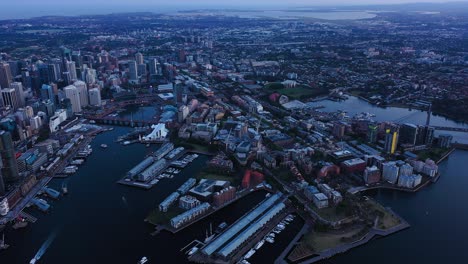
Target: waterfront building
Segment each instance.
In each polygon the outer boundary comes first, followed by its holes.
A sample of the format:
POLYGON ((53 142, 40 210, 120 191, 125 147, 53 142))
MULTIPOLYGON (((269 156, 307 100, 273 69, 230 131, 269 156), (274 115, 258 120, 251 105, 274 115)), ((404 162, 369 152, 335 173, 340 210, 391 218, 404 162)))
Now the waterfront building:
POLYGON ((59 125, 65 121, 67 119, 68 115, 66 110, 64 109, 60 109, 55 112, 55 113, 49 120, 49 128, 52 133, 58 130, 59 129, 59 125))
POLYGON ((150 127, 154 130, 151 133, 143 137, 143 140, 146 141, 162 140, 165 139, 168 134, 169 130, 167 129, 166 128, 164 123, 158 123, 157 125, 153 125, 150 127))
POLYGON ((312 196, 312 200, 315 206, 320 209, 328 207, 328 199, 326 195, 322 193, 317 193, 312 196))
POLYGON ((382 175, 384 180, 390 183, 395 184, 398 180, 399 172, 399 168, 396 164, 395 162, 387 162, 382 164, 382 175))
POLYGON ((379 182, 381 177, 380 170, 375 166, 371 166, 373 167, 367 167, 364 171, 364 180, 366 184, 373 184, 379 182))
POLYGON ((384 151, 389 154, 394 154, 396 150, 398 142, 398 132, 396 131, 392 131, 391 129, 387 129, 385 135, 385 140, 384 151))
POLYGON ((101 94, 98 88, 94 88, 89 90, 89 101, 90 105, 95 106, 96 106, 100 107, 102 103, 101 96, 101 94))
POLYGON ((0 133, 0 155, 2 164, 1 169, 1 173, 5 182, 13 182, 19 179, 18 167, 17 164, 14 147, 13 141, 10 132, 5 131, 1 130, 0 133))
POLYGON ((415 145, 417 141, 418 131, 418 126, 417 126, 413 124, 405 123, 400 127, 399 134, 399 142, 402 144, 406 144, 415 145))
POLYGON ((354 158, 356 159, 352 159, 344 161, 341 163, 341 167, 343 172, 348 173, 361 172, 365 170, 366 166, 366 162, 363 160, 359 158, 354 158))
POLYGON ((205 203, 199 205, 175 217, 170 220, 171 226, 174 228, 178 228, 184 224, 203 214, 211 208, 210 204, 205 202, 205 203))
POLYGON ((164 201, 159 204, 159 210, 162 212, 167 212, 167 211, 172 204, 179 198, 180 194, 177 192, 173 192, 172 194, 168 196, 164 201))
POLYGON ((146 169, 138 175, 138 181, 145 182, 153 178, 154 178, 154 176, 161 172, 164 167, 166 166, 167 162, 165 159, 160 159, 151 165, 146 169))
POLYGON ((451 145, 452 144, 453 136, 449 134, 440 134, 438 138, 438 146, 442 148, 449 148, 451 145))
POLYGON ((190 195, 194 196, 203 201, 209 201, 214 194, 215 192, 220 191, 230 186, 230 182, 226 181, 217 180, 205 179, 201 179, 198 185, 189 191, 190 195))
POLYGON ((236 198, 236 188, 232 186, 227 187, 213 194, 213 205, 217 207, 221 206, 231 201, 236 198))
POLYGON ((73 85, 69 85, 63 89, 65 93, 66 98, 70 99, 72 111, 73 113, 77 113, 82 111, 81 105, 80 94, 77 88, 73 85))
POLYGON ((400 177, 403 176, 408 176, 413 174, 413 167, 409 164, 406 163, 401 166, 400 167, 399 171, 400 177))
POLYGON ((188 192, 196 183, 196 179, 194 178, 189 178, 186 182, 177 189, 177 193, 178 192, 182 195, 188 192))
POLYGON ((179 199, 179 207, 186 210, 189 210, 199 205, 200 203, 200 201, 194 197, 189 195, 185 195, 179 199))

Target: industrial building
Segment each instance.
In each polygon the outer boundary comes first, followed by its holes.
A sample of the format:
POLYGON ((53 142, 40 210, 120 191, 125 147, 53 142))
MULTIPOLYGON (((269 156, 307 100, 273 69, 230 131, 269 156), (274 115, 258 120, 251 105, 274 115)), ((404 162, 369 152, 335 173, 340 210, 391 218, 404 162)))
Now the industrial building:
POLYGON ((159 204, 159 210, 162 212, 167 212, 168 208, 179 198, 180 194, 177 192, 173 192, 172 194, 167 197, 164 201, 159 204))
POLYGON ((189 178, 184 184, 180 186, 177 190, 178 193, 183 194, 187 193, 190 189, 191 188, 196 184, 196 179, 193 178, 189 178))
MULTIPOLYGON (((219 251, 223 249, 222 256, 230 255, 232 247, 231 245, 228 249, 227 246, 221 248, 229 242, 237 241, 239 239, 242 241, 244 241, 247 234, 243 235, 239 238, 238 234, 241 234, 243 230, 247 230, 252 223, 257 223, 256 220, 260 219, 264 216, 268 209, 273 207, 279 201, 282 196, 282 193, 279 193, 272 195, 266 199, 246 215, 241 218, 237 221, 224 232, 213 240, 202 249, 203 254, 210 256, 219 251)), ((251 235, 259 229, 253 230, 249 228, 249 234, 251 235)), ((265 224, 263 224, 255 226, 258 228, 265 224)), ((234 246, 240 242, 235 242, 234 246)), ((283 204, 282 202, 279 204, 283 204)))
POLYGON ((149 166, 155 161, 155 158, 151 156, 149 157, 148 157, 134 167, 128 172, 127 171, 127 176, 132 178, 137 175, 149 166))
POLYGON ((202 179, 197 186, 191 189, 190 189, 189 193, 193 196, 194 196, 203 201, 209 201, 215 192, 220 191, 230 186, 230 182, 226 181, 216 180, 206 179, 202 179))
POLYGON ((205 203, 199 205, 175 217, 170 220, 171 226, 175 228, 179 228, 180 227, 184 224, 192 220, 196 217, 201 215, 210 209, 210 204, 205 202, 205 203))

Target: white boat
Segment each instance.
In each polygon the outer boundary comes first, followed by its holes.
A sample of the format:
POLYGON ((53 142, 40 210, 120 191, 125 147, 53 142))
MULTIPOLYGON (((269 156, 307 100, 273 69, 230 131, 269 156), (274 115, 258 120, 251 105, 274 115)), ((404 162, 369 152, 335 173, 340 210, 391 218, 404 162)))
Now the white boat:
POLYGON ((274 243, 275 242, 273 238, 269 237, 268 236, 265 240, 269 243, 274 243))
POLYGON ((8 248, 9 246, 9 245, 5 243, 5 237, 3 233, 3 237, 1 241, 0 239, 0 250, 4 250, 8 248))
POLYGON ((253 255, 254 255, 256 251, 254 250, 256 249, 251 249, 244 257, 244 259, 248 259, 253 255))
POLYGON ((32 260, 31 258, 30 264, 35 264, 37 261, 36 257, 35 259, 34 257, 32 260))
POLYGON ((189 257, 190 256, 194 254, 198 251, 199 248, 195 246, 195 247, 192 248, 188 253, 189 257))
POLYGON ((148 262, 148 258, 146 257, 142 257, 142 259, 137 263, 139 264, 143 264, 147 262, 148 262))
POLYGON ((100 147, 105 149, 106 148, 109 146, 106 144, 101 144, 100 147))
POLYGON ((255 246, 255 250, 258 250, 264 245, 265 241, 266 240, 262 240, 255 246))

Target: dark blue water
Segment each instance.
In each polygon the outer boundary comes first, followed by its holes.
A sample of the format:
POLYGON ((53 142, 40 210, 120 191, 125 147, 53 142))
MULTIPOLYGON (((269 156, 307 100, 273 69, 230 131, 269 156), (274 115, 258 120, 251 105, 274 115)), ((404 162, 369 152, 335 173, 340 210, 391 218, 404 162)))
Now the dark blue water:
POLYGON ((385 238, 378 239, 358 248, 324 262, 337 264, 356 263, 378 263, 382 264, 407 263, 423 263, 427 264, 448 263, 465 263, 468 259, 468 252, 465 247, 468 231, 468 214, 467 205, 468 195, 466 191, 468 184, 468 174, 464 165, 468 162, 468 151, 456 151, 449 159, 440 166, 441 176, 438 182, 427 187, 415 194, 403 193, 392 191, 379 191, 374 193, 375 197, 385 206, 389 206, 404 218, 411 224, 411 228, 385 238))
MULTIPOLYGON (((322 105, 326 107, 318 110, 326 112, 341 110, 347 111, 347 115, 352 117, 356 114, 364 112, 372 113, 377 116, 373 119, 381 122, 386 121, 397 121, 400 123, 411 123, 419 125, 425 125, 427 116, 426 112, 418 110, 412 110, 404 108, 391 107, 383 108, 370 104, 363 100, 356 97, 350 96, 347 100, 340 102, 325 100, 313 103, 312 105, 322 105)), ((468 128, 468 124, 456 122, 441 116, 432 115, 430 124, 436 126, 442 126, 455 127, 468 128)), ((436 131, 436 135, 443 133, 448 133, 454 135, 454 141, 465 143, 468 143, 468 133, 440 131, 436 131)))

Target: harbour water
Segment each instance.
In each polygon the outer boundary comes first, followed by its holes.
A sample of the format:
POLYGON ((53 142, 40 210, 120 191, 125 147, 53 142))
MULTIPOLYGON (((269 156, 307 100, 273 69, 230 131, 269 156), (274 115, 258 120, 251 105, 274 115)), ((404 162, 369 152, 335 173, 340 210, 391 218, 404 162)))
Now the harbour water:
MULTIPOLYGON (((124 146, 112 142, 119 136, 128 132, 129 128, 117 127, 112 131, 101 134, 91 143, 95 151, 77 173, 66 180, 69 194, 56 201, 49 200, 52 206, 50 212, 46 214, 31 208, 26 211, 39 218, 37 222, 19 230, 8 230, 5 235, 10 248, 0 253, 0 264, 28 263, 33 258, 50 235, 58 230, 55 238, 44 253, 39 263, 136 263, 142 256, 146 256, 151 260, 147 263, 186 263, 186 256, 179 250, 194 239, 203 240, 211 222, 215 228, 220 223, 225 221, 231 223, 264 198, 265 193, 255 193, 198 223, 176 235, 164 232, 154 237, 149 234, 154 230, 149 224, 143 222, 149 211, 156 206, 187 179, 203 168, 208 157, 202 155, 173 179, 163 180, 152 189, 147 191, 116 184, 117 180, 142 159, 151 149, 139 144, 124 146), (110 145, 107 149, 98 148, 102 144, 110 145)), ((468 175, 463 174, 464 164, 468 159, 468 152, 456 151, 440 166, 441 178, 437 183, 429 186, 416 194, 409 194, 390 191, 381 191, 370 193, 385 205, 391 207, 413 226, 409 229, 383 239, 379 239, 359 248, 333 258, 323 263, 376 263, 440 263, 443 259, 455 264, 468 257, 468 252, 462 248, 465 240, 464 234, 468 233, 468 212, 464 203, 468 198, 468 193, 464 190, 468 184, 468 175)), ((296 223, 274 244, 265 244, 259 252, 251 258, 251 263, 272 263, 300 228, 300 223, 296 223)), ((325 101, 320 103, 327 104, 325 110, 335 107, 349 111, 377 113, 377 118, 390 119, 397 114, 391 109, 366 110, 369 106, 362 100, 340 103, 325 101)), ((439 117, 433 117, 444 125, 461 125, 439 117)), ((62 180, 53 180, 50 185, 54 189, 61 190, 62 180)), ((409 111, 405 109, 396 109, 404 115, 409 111)), ((421 113, 421 120, 425 119, 425 114, 421 113)))

